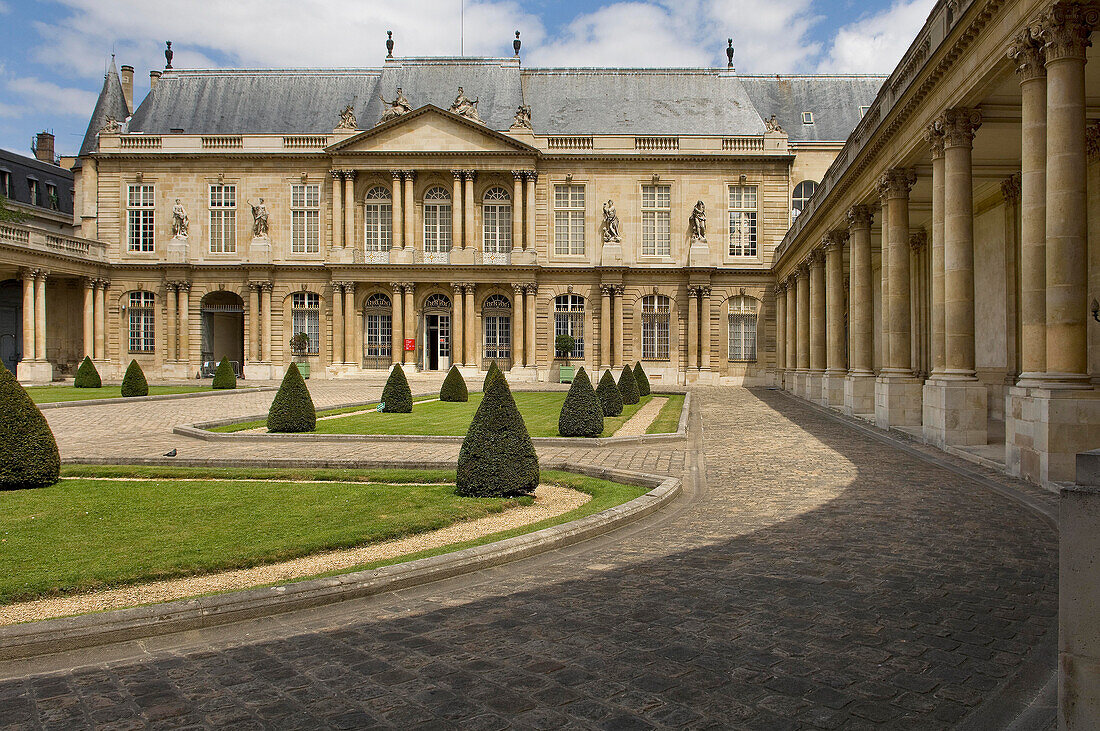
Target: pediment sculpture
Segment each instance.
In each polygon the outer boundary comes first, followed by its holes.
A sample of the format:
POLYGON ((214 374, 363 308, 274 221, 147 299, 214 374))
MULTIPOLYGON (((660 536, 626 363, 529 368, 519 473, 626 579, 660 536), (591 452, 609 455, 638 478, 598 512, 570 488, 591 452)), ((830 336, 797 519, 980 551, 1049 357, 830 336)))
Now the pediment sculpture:
POLYGON ((390 120, 408 113, 412 110, 411 104, 404 95, 401 87, 397 87, 395 98, 391 101, 386 101, 380 93, 380 99, 386 107, 381 116, 380 123, 386 122, 390 120))
POLYGON ((478 111, 479 99, 471 99, 465 95, 462 87, 459 87, 457 96, 451 106, 449 111, 482 124, 478 111))
POLYGON ((354 130, 358 129, 358 124, 354 112, 354 108, 352 104, 348 104, 340 114, 340 120, 334 129, 341 130, 354 130))

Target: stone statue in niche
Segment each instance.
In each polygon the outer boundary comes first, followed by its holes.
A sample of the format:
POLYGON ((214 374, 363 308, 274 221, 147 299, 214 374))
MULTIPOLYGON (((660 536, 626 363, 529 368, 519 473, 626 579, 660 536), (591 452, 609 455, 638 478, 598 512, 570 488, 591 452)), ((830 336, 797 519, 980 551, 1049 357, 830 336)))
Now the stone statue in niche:
POLYGON ((512 129, 533 129, 531 119, 531 108, 527 105, 520 105, 515 113, 514 121, 511 126, 512 129))
POLYGON ((172 211, 173 220, 172 224, 173 238, 187 238, 189 230, 189 219, 184 207, 179 198, 176 198, 172 211))
POLYGON ((402 88, 397 86, 396 93, 396 97, 391 101, 386 101, 380 93, 380 99, 387 108, 383 112, 380 122, 385 122, 397 117, 405 114, 411 111, 411 105, 403 93, 402 88))
POLYGON ((776 115, 772 114, 769 118, 764 120, 765 126, 767 132, 784 133, 783 129, 778 122, 776 115))
POLYGON ((621 236, 619 231, 620 223, 614 204, 612 200, 608 200, 603 206, 604 222, 603 241, 606 243, 616 243, 621 242, 621 236))
POLYGON ((472 100, 464 94, 463 88, 459 87, 457 96, 450 108, 451 112, 480 123, 482 121, 479 116, 478 112, 478 108, 479 99, 472 100))
POLYGON ((268 225, 268 212, 263 198, 260 198, 257 204, 251 204, 251 208, 254 221, 253 224, 253 238, 267 238, 269 230, 268 225))
POLYGON ((703 201, 699 200, 696 204, 690 217, 691 238, 693 242, 697 241, 706 242, 706 221, 705 206, 703 201))
POLYGON ((358 129, 357 121, 354 112, 353 104, 348 104, 340 114, 340 120, 336 127, 339 130, 354 130, 358 129))
POLYGON ((121 132, 121 123, 112 116, 108 114, 105 118, 104 124, 100 131, 101 133, 112 134, 117 134, 121 132))

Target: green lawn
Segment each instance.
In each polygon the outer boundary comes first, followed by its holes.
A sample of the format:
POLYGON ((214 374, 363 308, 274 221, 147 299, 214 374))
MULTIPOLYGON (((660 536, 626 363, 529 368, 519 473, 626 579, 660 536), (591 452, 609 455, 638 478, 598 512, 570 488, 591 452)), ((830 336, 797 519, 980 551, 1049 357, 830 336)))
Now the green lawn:
MULTIPOLYGON (((25 388, 35 403, 50 403, 81 400, 115 398, 121 398, 121 385, 105 385, 99 389, 85 388, 77 388, 73 386, 34 386, 25 388)), ((151 386, 149 388, 149 395, 160 395, 186 393, 212 390, 207 386, 151 386)))
MULTIPOLYGON (((529 500, 459 498, 453 494, 453 470, 333 470, 95 466, 65 466, 61 483, 48 488, 0 492, 0 603, 263 564, 322 551, 366 544, 426 531, 489 514, 529 500), (141 478, 133 483, 80 478, 122 476, 141 478), (261 482, 229 482, 234 479, 266 479, 261 482)), ((572 487, 595 496, 584 506, 559 517, 514 530, 379 563, 394 563, 501 539, 589 515, 643 494, 645 489, 572 474, 544 471, 541 481, 572 487)))
POLYGON ((685 398, 685 394, 664 394, 669 399, 662 408, 657 417, 647 429, 647 434, 675 433, 678 427, 683 405, 685 398))

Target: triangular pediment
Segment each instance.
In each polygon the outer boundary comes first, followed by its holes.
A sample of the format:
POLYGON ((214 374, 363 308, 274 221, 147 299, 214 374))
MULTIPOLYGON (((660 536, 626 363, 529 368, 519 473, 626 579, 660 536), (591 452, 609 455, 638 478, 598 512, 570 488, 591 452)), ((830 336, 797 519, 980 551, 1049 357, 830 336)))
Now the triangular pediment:
POLYGON ((465 118, 431 105, 427 105, 404 115, 388 121, 329 146, 328 151, 344 154, 359 152, 403 153, 416 152, 522 153, 527 154, 538 153, 537 149, 465 118))

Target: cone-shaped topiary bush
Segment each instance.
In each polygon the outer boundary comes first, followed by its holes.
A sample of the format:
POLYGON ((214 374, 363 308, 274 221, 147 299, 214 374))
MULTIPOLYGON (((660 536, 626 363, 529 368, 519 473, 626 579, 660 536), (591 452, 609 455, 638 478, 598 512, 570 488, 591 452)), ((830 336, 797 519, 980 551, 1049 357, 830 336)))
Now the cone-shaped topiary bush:
POLYGON ((503 375, 495 361, 491 361, 490 366, 483 381, 483 392, 487 391, 491 379, 503 375))
POLYGON ((651 389, 650 384, 640 362, 636 362, 633 372, 634 377, 638 390, 639 396, 643 397, 651 394, 651 389))
POLYGON ((311 396, 296 364, 292 363, 288 368, 270 408, 267 420, 268 431, 282 433, 297 433, 314 431, 316 424, 316 412, 311 396))
POLYGON ((236 378, 235 373, 227 357, 223 357, 216 370, 213 378, 212 385, 212 389, 236 389, 236 378))
POLYGON ((382 392, 383 412, 388 413, 412 413, 412 395, 407 379, 400 364, 395 364, 382 392))
POLYGON ((457 494, 469 497, 503 497, 530 494, 539 485, 539 472, 538 459, 529 434, 504 377, 500 375, 488 381, 485 392, 462 444, 457 465, 457 494))
POLYGON ((622 396, 623 405, 637 404, 640 399, 639 391, 630 366, 624 365, 623 369, 618 382, 618 387, 622 396))
POLYGON ((102 388, 102 383, 101 378, 90 357, 86 356, 81 363, 75 375, 74 384, 75 388, 102 388))
POLYGON ((126 397, 144 396, 148 395, 148 383, 140 366, 136 360, 132 360, 125 373, 121 388, 121 396, 126 397))
POLYGON ((559 417, 559 435, 569 437, 598 437, 602 433, 604 413, 600 402, 583 367, 577 371, 562 407, 559 417))
POLYGON ((45 418, 13 374, 5 368, 0 368, 0 489, 12 489, 42 487, 56 483, 59 478, 60 459, 57 444, 45 418))
POLYGON ((623 410, 623 399, 615 380, 609 369, 605 370, 604 374, 601 378, 598 386, 596 390, 596 394, 600 402, 604 416, 608 417, 619 416, 623 410))
POLYGON ((468 390, 463 377, 459 371, 457 366, 452 366, 441 387, 440 394, 440 401, 447 402, 468 402, 468 390))

